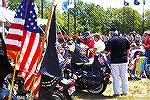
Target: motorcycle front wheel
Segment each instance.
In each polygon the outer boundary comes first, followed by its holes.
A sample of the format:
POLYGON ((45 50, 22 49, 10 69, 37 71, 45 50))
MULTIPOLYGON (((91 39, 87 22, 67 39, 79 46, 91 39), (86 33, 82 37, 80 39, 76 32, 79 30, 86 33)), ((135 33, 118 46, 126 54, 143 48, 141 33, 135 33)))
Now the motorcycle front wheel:
POLYGON ((97 85, 91 86, 87 86, 87 91, 92 94, 102 94, 105 90, 107 86, 108 85, 104 82, 102 82, 102 83, 97 85))

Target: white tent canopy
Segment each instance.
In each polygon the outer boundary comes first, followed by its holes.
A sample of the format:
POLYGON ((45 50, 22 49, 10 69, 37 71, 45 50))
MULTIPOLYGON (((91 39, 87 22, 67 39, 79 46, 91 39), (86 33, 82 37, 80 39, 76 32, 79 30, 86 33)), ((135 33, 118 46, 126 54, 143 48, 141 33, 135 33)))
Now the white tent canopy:
POLYGON ((47 25, 47 23, 48 19, 45 19, 37 18, 37 24, 40 25, 47 25))
POLYGON ((3 7, 0 7, 0 20, 4 22, 6 22, 7 19, 9 22, 12 22, 14 17, 16 13, 15 11, 10 10, 3 7))

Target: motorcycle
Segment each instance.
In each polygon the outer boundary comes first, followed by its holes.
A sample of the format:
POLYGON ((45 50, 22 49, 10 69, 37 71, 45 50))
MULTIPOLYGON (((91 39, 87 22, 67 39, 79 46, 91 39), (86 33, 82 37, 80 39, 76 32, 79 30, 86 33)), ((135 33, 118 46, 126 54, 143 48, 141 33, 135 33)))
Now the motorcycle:
MULTIPOLYGON (((66 79, 62 77, 59 78, 46 76, 44 75, 41 76, 46 78, 43 79, 47 78, 45 79, 49 78, 51 80, 47 82, 48 81, 40 80, 42 81, 41 83, 41 87, 45 89, 46 91, 41 90, 40 92, 41 96, 38 98, 41 100, 48 100, 46 99, 50 98, 50 100, 73 100, 73 94, 75 91, 74 83, 75 83, 73 79, 69 78, 71 79, 66 79)), ((12 93, 12 100, 17 100, 17 98, 21 98, 27 100, 29 99, 30 95, 30 91, 25 91, 24 88, 24 79, 20 77, 15 76, 17 77, 15 77, 14 85, 12 93)), ((8 100, 9 92, 9 85, 11 84, 12 76, 11 74, 10 74, 6 76, 4 84, 4 88, 2 92, 0 92, 1 95, 2 93, 2 100, 8 100)))
POLYGON ((43 77, 43 81, 42 79, 40 91, 41 92, 40 94, 40 98, 38 99, 43 100, 48 100, 46 99, 55 100, 73 100, 73 98, 72 94, 75 92, 74 81, 73 79, 66 79, 62 77, 60 78, 56 78, 52 77, 54 78, 45 75, 41 76, 43 77), (44 80, 45 79, 47 80, 49 77, 50 81, 48 81, 48 82, 44 80))
MULTIPOLYGON (((27 100, 28 100, 28 99, 30 95, 30 91, 25 91, 24 88, 24 79, 21 77, 15 76, 14 83, 14 85, 12 89, 12 95, 11 99, 13 100, 17 100, 17 98, 21 98, 27 100)), ((9 74, 5 77, 3 87, 7 92, 7 95, 6 93, 4 97, 5 97, 7 100, 10 92, 9 89, 10 91, 10 87, 12 80, 12 76, 13 78, 12 74, 9 74)))
MULTIPOLYGON (((108 62, 105 60, 103 55, 101 54, 103 53, 99 53, 97 56, 97 53, 94 57, 94 59, 93 63, 84 63, 79 65, 75 63, 72 63, 68 64, 66 70, 64 71, 64 75, 67 79, 68 78, 70 77, 75 79, 75 86, 77 90, 86 90, 90 93, 95 94, 102 94, 105 90, 107 86, 107 84, 109 84, 112 82, 109 80, 110 76, 110 71, 108 62)), ((72 56, 71 60, 73 57, 73 56, 78 55, 79 55, 81 59, 82 58, 81 62, 87 62, 87 60, 84 55, 80 54, 82 53, 74 54, 72 55, 71 52, 70 55, 72 56)), ((69 54, 69 53, 68 52, 70 51, 67 51, 67 54, 69 54)), ((82 52, 84 51, 79 51, 82 52)))
MULTIPOLYGON (((9 85, 11 85, 11 82, 12 76, 13 75, 9 74, 5 77, 2 89, 0 91, 0 100, 8 100, 10 92, 9 85)), ((16 90, 16 83, 14 83, 15 85, 12 92, 11 100, 17 100, 17 97, 14 91, 16 90)))

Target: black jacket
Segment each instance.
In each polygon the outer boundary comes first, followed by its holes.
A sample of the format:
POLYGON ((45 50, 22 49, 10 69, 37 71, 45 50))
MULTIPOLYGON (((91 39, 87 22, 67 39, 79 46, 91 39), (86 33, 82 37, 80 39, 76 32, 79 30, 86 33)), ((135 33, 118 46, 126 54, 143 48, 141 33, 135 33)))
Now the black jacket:
POLYGON ((111 58, 110 63, 126 63, 127 61, 127 56, 128 58, 127 54, 127 51, 130 47, 130 43, 125 37, 121 36, 112 36, 114 37, 110 38, 107 44, 105 50, 112 53, 110 54, 111 58))

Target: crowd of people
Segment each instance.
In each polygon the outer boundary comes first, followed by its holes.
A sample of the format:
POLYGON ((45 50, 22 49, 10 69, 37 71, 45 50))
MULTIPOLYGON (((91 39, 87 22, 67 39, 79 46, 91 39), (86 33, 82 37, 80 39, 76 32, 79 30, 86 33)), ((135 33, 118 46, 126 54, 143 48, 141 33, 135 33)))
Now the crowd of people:
MULTIPOLYGON (((109 35, 102 35, 99 33, 92 33, 86 30, 84 34, 80 36, 74 35, 70 41, 69 39, 69 42, 71 46, 70 47, 75 49, 75 45, 77 45, 81 48, 79 49, 84 49, 85 52, 81 52, 88 57, 89 62, 93 62, 94 58, 94 54, 103 53, 104 53, 106 57, 109 56, 109 58, 111 73, 113 80, 113 84, 114 96, 120 96, 120 92, 119 94, 120 88, 119 90, 120 86, 119 80, 121 76, 122 88, 122 96, 126 96, 128 92, 128 77, 132 77, 132 73, 135 77, 140 77, 140 78, 144 77, 146 78, 150 78, 150 73, 149 69, 150 63, 150 31, 145 31, 142 36, 138 33, 134 31, 135 32, 130 32, 130 33, 126 35, 124 34, 119 34, 119 33, 116 28, 111 28, 109 31, 109 35), (135 75, 138 68, 140 72, 138 75, 135 75), (141 63, 143 64, 138 64, 141 63), (137 59, 138 57, 138 61, 137 59), (143 59, 144 57, 144 61, 143 59)), ((78 61, 72 61, 71 63, 80 62, 78 61)))
MULTIPOLYGON (((109 31, 109 35, 102 35, 99 33, 92 33, 88 31, 84 31, 86 32, 81 36, 74 35, 67 43, 70 50, 70 51, 74 52, 76 50, 74 49, 79 49, 80 53, 88 57, 88 58, 85 62, 87 61, 92 62, 94 61, 94 54, 99 54, 100 52, 104 54, 106 57, 109 56, 111 73, 113 80, 113 84, 114 96, 120 96, 119 89, 120 88, 119 77, 121 77, 122 87, 122 95, 126 96, 128 92, 128 70, 129 68, 132 72, 129 72, 130 76, 132 76, 132 73, 135 69, 137 66, 138 61, 144 62, 144 65, 141 65, 143 69, 141 74, 140 72, 140 76, 141 78, 144 74, 145 76, 145 77, 150 79, 150 32, 149 30, 144 32, 142 36, 136 32, 132 32, 127 35, 123 34, 119 34, 116 28, 111 28, 109 31), (137 62, 137 58, 142 56, 147 60, 138 60, 137 62)), ((0 66, 6 65, 10 66, 6 54, 7 54, 5 48, 3 39, 0 33, 0 66), (6 57, 5 59, 3 58, 6 57)), ((0 68, 0 73, 4 73, 0 78, 0 83, 3 83, 5 74, 8 74, 5 68, 5 67, 1 69, 0 68)), ((79 54, 77 54, 72 57, 76 58, 70 62, 72 63, 83 63, 80 59, 79 54)), ((59 60, 60 62, 64 60, 64 59, 60 56, 64 54, 60 50, 57 49, 59 56, 58 54, 59 60)), ((62 45, 65 42, 57 41, 57 45, 60 45, 60 49, 62 45)), ((0 84, 1 89, 2 88, 2 84, 0 84)))

